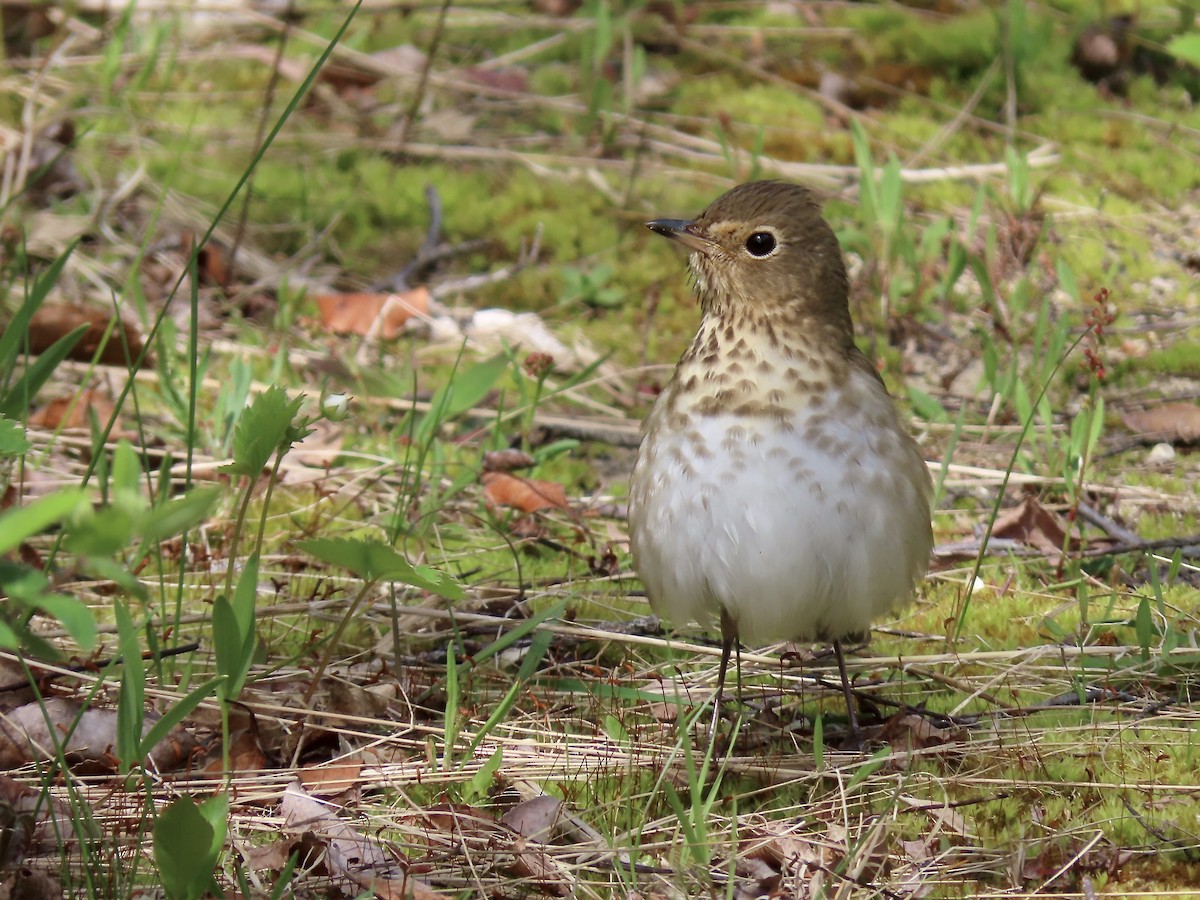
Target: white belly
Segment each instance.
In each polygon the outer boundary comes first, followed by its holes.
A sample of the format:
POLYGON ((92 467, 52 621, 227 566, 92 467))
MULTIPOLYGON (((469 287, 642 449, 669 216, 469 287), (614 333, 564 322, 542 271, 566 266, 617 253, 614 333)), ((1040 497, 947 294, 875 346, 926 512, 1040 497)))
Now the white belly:
POLYGON ((906 435, 870 427, 883 417, 895 423, 891 400, 884 393, 873 415, 830 417, 801 411, 785 426, 774 420, 726 416, 691 417, 686 427, 643 444, 630 488, 631 550, 654 610, 671 621, 715 626, 724 607, 738 627, 739 638, 751 644, 787 640, 831 640, 867 630, 873 620, 907 598, 927 564, 931 540, 928 503, 929 479, 914 443, 906 435))

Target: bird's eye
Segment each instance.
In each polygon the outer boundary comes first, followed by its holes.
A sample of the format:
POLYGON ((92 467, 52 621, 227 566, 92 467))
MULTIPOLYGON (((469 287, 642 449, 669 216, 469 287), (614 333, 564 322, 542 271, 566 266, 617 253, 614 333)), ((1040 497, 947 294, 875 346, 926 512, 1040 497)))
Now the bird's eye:
POLYGON ((774 235, 768 231, 756 231, 747 238, 745 245, 746 249, 752 256, 760 258, 768 256, 776 249, 777 243, 774 235))

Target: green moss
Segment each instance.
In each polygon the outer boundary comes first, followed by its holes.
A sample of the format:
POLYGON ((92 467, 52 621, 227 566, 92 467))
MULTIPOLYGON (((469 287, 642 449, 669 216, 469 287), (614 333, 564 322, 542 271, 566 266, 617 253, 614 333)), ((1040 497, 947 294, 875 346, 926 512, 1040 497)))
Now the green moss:
POLYGON ((1200 343, 1193 340, 1181 340, 1166 347, 1151 351, 1145 357, 1127 359, 1120 364, 1119 369, 1129 368, 1162 375, 1200 377, 1200 343))

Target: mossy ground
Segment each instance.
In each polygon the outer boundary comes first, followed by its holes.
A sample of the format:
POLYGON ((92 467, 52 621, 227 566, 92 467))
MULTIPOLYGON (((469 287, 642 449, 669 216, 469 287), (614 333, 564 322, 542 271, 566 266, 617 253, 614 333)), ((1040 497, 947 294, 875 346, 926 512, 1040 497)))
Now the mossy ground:
MULTIPOLYGON (((695 23, 716 56, 676 43, 663 13, 636 2, 608 9, 615 34, 597 76, 582 61, 602 43, 594 3, 572 19, 563 39, 508 67, 512 82, 481 74, 489 59, 522 51, 568 24, 529 17, 524 7, 452 8, 410 140, 426 149, 416 153, 396 139, 416 88, 413 76, 383 78, 358 95, 327 82, 294 111, 253 174, 245 240, 277 262, 282 279, 317 258, 338 288, 368 287, 403 269, 426 240, 428 184, 439 191, 444 242, 484 241, 432 271, 433 284, 510 264, 540 234, 539 259, 513 278, 443 299, 454 305, 542 312, 553 329, 577 328, 622 376, 614 392, 587 385, 541 403, 541 415, 638 419, 697 321, 680 257, 641 227, 646 217, 696 213, 724 187, 780 162, 845 166, 824 184, 829 217, 852 251, 859 336, 901 398, 906 382, 941 403, 960 430, 926 429, 926 457, 1002 472, 1014 458, 1020 391, 1033 398, 1047 381, 1051 421, 1038 420, 1014 469, 1046 479, 1032 489, 1047 507, 1068 508, 1069 430, 1089 380, 1073 354, 1053 376, 1044 322, 1068 321, 1068 341, 1082 333, 1092 295, 1106 287, 1119 314, 1108 343, 1116 358, 1099 390, 1112 408, 1130 395, 1151 404, 1164 378, 1193 391, 1197 380, 1195 246, 1200 169, 1182 137, 1200 128, 1187 93, 1192 72, 1131 76, 1126 97, 1114 98, 1082 80, 1068 58, 1093 4, 1010 5, 955 13, 862 4, 820 13, 837 37, 800 41, 796 17, 764 5, 701 11, 695 23), (863 212, 851 129, 797 74, 803 66, 866 76, 903 63, 927 88, 884 84, 882 104, 857 113, 878 168, 892 155, 908 170, 899 225, 914 247, 889 259, 879 224, 863 212), (565 299, 569 272, 607 268, 620 303, 565 299), (954 396, 946 366, 994 353, 1001 373, 954 396), (1030 167, 1026 202, 1015 199, 1015 171, 982 168, 1049 144, 1054 160, 1030 167), (955 241, 990 275, 1001 310, 971 274, 942 286, 955 241), (635 68, 661 85, 626 106, 621 73, 635 68), (589 112, 584 87, 610 78, 609 102, 589 112), (1055 295, 1068 270, 1077 295, 1055 295), (928 171, 975 166, 964 178, 928 171), (1009 250, 1034 233, 1025 258, 1009 250), (1143 354, 1122 341, 1150 340, 1143 354)), ((221 457, 222 389, 249 376, 311 393, 347 386, 359 395, 340 456, 323 475, 284 481, 272 498, 265 543, 279 611, 261 627, 264 664, 292 667, 323 648, 353 582, 289 570, 295 538, 390 533, 407 555, 448 571, 473 591, 463 614, 526 615, 565 600, 564 624, 593 627, 585 640, 562 635, 486 744, 505 750, 505 779, 527 779, 568 802, 617 847, 669 865, 664 891, 715 890, 703 858, 734 860, 745 832, 803 819, 809 839, 842 827, 836 867, 866 866, 854 891, 921 886, 933 896, 1171 893, 1196 883, 1195 720, 1190 711, 1197 593, 1190 568, 1161 584, 1168 563, 1137 552, 1079 562, 994 554, 976 570, 970 554, 940 562, 912 605, 878 630, 856 671, 863 689, 918 711, 975 717, 936 736, 889 735, 893 755, 859 778, 870 757, 838 746, 845 729, 840 696, 813 683, 837 679, 830 657, 746 662, 744 742, 734 748, 706 829, 707 850, 688 849, 664 782, 691 804, 709 788, 686 774, 682 718, 704 697, 716 660, 696 632, 632 643, 612 626, 649 612, 632 577, 621 520, 589 510, 624 496, 632 449, 589 441, 528 471, 590 504, 533 517, 487 504, 477 481, 481 451, 529 443, 520 418, 449 421, 415 455, 403 413, 384 401, 412 391, 425 400, 455 376, 457 351, 405 336, 360 362, 358 340, 323 333, 312 298, 300 295, 295 309, 250 319, 219 303, 194 451, 221 457), (525 759, 538 740, 561 751, 558 763, 525 759), (1072 705, 1050 700, 1095 689, 1111 693, 1072 705), (311 371, 292 363, 291 349, 308 354, 311 371)), ((55 213, 95 215, 111 188, 134 169, 202 212, 216 209, 254 156, 257 125, 284 113, 296 83, 284 76, 264 114, 274 39, 258 35, 193 42, 166 18, 123 34, 125 54, 64 69, 53 87, 82 134, 71 154, 103 188, 54 202, 55 213), (221 52, 234 44, 266 50, 264 58, 221 52)), ((1196 465, 1184 447, 1173 467, 1150 470, 1111 413, 1082 492, 1149 540, 1197 531, 1196 465)), ((998 496, 998 477, 964 476, 946 487, 935 525, 939 545, 967 540, 1020 491, 998 496)), ((434 686, 444 675, 448 648, 467 659, 499 634, 444 619, 415 620, 399 645, 434 686)), ((343 45, 363 54, 432 43, 437 10, 419 5, 406 13, 360 12, 343 45)), ((516 679, 511 659, 462 670, 460 721, 478 730, 516 679)), ((369 651, 418 596, 377 596, 342 635, 338 655, 369 651)), ((143 387, 139 413, 178 454, 187 431, 154 386, 143 387)), ((458 798, 478 762, 466 756, 432 787, 403 782, 408 803, 458 798)), ((529 385, 517 357, 481 405, 511 411, 529 385)), ((622 866, 580 872, 581 893, 645 885, 644 877, 622 866)), ((443 759, 444 694, 417 710, 430 759, 443 759)), ((184 602, 200 618, 225 577, 221 567, 197 573, 184 602)), ((184 343, 155 346, 186 396, 184 343)), ((320 42, 292 36, 284 57, 305 69, 320 42)), ((342 12, 305 13, 307 34, 331 36, 342 12)), ((228 509, 207 536, 218 557, 230 533, 228 509)), ((176 240, 181 226, 167 216, 142 240, 176 240)), ((97 256, 130 260, 96 238, 97 256)), ((8 102, 5 121, 18 123, 22 105, 8 102)))

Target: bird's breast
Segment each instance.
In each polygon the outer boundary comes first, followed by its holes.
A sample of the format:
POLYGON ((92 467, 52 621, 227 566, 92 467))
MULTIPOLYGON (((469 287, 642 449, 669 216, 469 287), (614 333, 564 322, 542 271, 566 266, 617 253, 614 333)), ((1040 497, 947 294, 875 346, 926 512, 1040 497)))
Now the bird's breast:
MULTIPOLYGON (((882 385, 864 372, 814 390, 797 386, 793 377, 773 371, 751 388, 736 371, 719 380, 696 381, 681 364, 678 389, 665 392, 648 418, 630 489, 630 536, 636 565, 655 608, 668 619, 714 623, 723 608, 731 612, 745 640, 771 640, 836 637, 862 630, 906 595, 926 564, 930 545, 928 473, 916 445, 903 428, 882 385)), ((817 376, 801 366, 806 380, 817 376)))

